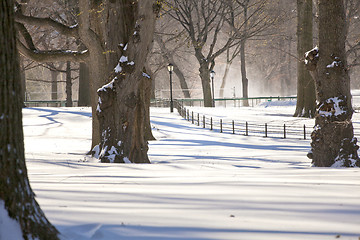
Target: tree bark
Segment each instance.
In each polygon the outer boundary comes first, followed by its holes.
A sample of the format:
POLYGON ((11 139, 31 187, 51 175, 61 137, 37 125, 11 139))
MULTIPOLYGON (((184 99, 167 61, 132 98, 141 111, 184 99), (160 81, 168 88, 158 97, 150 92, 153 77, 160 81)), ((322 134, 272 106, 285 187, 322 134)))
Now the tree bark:
POLYGON ((246 67, 245 46, 245 39, 241 41, 240 51, 241 65, 241 70, 242 88, 243 98, 245 98, 245 100, 243 100, 243 106, 249 106, 248 97, 248 81, 246 73, 246 67))
POLYGON ((203 91, 204 107, 214 107, 213 105, 211 88, 210 81, 210 71, 208 64, 205 60, 199 60, 201 61, 199 70, 202 86, 203 91))
POLYGON ((66 107, 71 107, 73 106, 72 95, 72 86, 71 69, 71 62, 67 61, 66 64, 66 107))
POLYGON ((155 24, 155 19, 159 11, 159 7, 154 0, 147 0, 140 3, 129 1, 120 2, 122 12, 118 15, 130 21, 124 21, 118 26, 124 34, 121 40, 122 54, 114 70, 114 75, 111 82, 105 85, 98 90, 99 100, 97 111, 97 115, 99 119, 101 132, 101 141, 99 145, 97 153, 102 162, 130 163, 150 163, 147 155, 148 147, 146 132, 147 122, 147 115, 149 111, 149 88, 151 84, 150 76, 144 73, 144 67, 147 55, 151 48, 155 24), (130 6, 131 2, 132 8, 130 9, 125 6, 130 6))
POLYGON ((23 60, 19 55, 20 66, 21 82, 21 90, 20 97, 21 95, 22 106, 25 107, 25 103, 23 103, 27 100, 26 97, 26 80, 25 69, 23 60))
POLYGON ((79 78, 79 89, 78 106, 91 106, 90 95, 90 80, 89 71, 88 67, 86 63, 80 63, 79 78))
POLYGON ((351 167, 360 166, 360 161, 357 152, 358 148, 357 141, 353 133, 352 117, 353 111, 351 103, 350 82, 347 66, 345 47, 345 38, 346 36, 344 27, 346 23, 344 5, 343 1, 335 0, 319 0, 318 4, 319 10, 319 47, 307 53, 305 61, 315 80, 317 96, 319 103, 317 109, 315 121, 315 127, 312 136, 311 151, 308 155, 312 160, 314 166, 321 167, 351 167))
POLYGON ((18 222, 21 228, 24 239, 58 239, 58 232, 50 223, 45 216, 35 199, 35 195, 32 190, 29 183, 25 162, 22 121, 22 103, 19 94, 21 94, 21 81, 18 54, 16 47, 16 43, 14 21, 14 4, 12 0, 9 0, 0 2, 0 105, 0 200, 5 202, 5 208, 8 212, 9 216, 18 222))
POLYGON ((58 100, 58 93, 57 82, 57 78, 59 74, 59 72, 54 69, 55 70, 50 70, 51 78, 51 100, 58 100))
POLYGON ((297 13, 298 11, 297 20, 297 54, 299 59, 297 66, 297 102, 296 109, 294 115, 296 117, 315 117, 316 103, 315 83, 310 74, 303 63, 302 59, 304 59, 304 53, 313 47, 313 43, 312 18, 313 18, 312 11, 312 0, 297 0, 297 13))

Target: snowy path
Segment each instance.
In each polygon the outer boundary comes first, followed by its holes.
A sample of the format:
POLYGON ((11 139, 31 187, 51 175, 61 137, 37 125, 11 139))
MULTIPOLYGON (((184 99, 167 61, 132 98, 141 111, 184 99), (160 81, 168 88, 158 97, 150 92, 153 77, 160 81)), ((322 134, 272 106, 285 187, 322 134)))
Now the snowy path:
POLYGON ((183 120, 175 113, 170 115, 167 109, 152 109, 152 122, 155 136, 158 140, 150 143, 149 155, 153 165, 131 165, 101 164, 92 159, 84 162, 84 155, 90 144, 90 110, 77 108, 36 108, 24 110, 24 121, 26 152, 29 176, 38 200, 48 217, 62 233, 64 240, 88 240, 92 239, 109 240, 145 239, 164 240, 176 239, 199 240, 212 239, 225 240, 229 239, 240 240, 264 239, 271 240, 335 239, 339 234, 344 239, 358 240, 360 236, 360 169, 329 169, 309 168, 310 163, 306 156, 309 146, 309 141, 250 137, 228 134, 221 134, 199 128, 183 120))

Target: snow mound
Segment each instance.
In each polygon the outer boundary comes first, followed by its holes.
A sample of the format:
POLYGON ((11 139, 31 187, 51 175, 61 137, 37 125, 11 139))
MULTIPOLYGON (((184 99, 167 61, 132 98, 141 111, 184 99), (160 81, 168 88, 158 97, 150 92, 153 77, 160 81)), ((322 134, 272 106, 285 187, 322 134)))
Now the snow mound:
POLYGON ((0 200, 0 240, 23 240, 21 228, 19 223, 13 219, 9 217, 7 210, 5 208, 5 204, 3 200, 0 200))

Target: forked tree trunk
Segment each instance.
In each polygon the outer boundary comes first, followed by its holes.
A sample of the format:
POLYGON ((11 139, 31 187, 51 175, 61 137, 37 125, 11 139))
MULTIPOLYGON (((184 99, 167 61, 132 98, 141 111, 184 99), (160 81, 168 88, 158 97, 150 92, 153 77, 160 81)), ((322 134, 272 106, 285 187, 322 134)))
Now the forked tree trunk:
POLYGON ((160 9, 154 0, 145 0, 138 3, 134 2, 131 9, 127 7, 132 1, 126 1, 122 2, 122 12, 118 14, 123 18, 132 21, 124 21, 119 27, 124 34, 123 39, 121 41, 122 53, 117 66, 114 66, 115 72, 112 81, 98 90, 99 100, 97 115, 99 119, 101 132, 101 141, 97 150, 100 158, 102 162, 133 163, 150 163, 147 155, 148 147, 146 134, 147 122, 147 115, 149 111, 149 91, 151 84, 150 76, 143 72, 147 55, 151 47, 155 25, 155 19, 160 9))
POLYGON ((1 1, 0 8, 0 109, 0 206, 4 205, 10 217, 19 223, 24 239, 58 239, 58 232, 48 221, 35 199, 35 195, 30 186, 25 163, 22 121, 22 104, 20 95, 21 93, 21 83, 20 70, 16 46, 13 9, 14 11, 14 4, 12 0, 1 1))
POLYGON ((312 149, 308 155, 312 160, 314 166, 321 167, 351 167, 360 166, 360 161, 357 152, 358 148, 357 141, 353 133, 352 117, 353 111, 351 103, 350 82, 347 66, 345 47, 345 31, 344 27, 346 23, 344 6, 343 1, 335 0, 319 0, 319 47, 307 52, 305 61, 315 80, 317 91, 317 97, 319 102, 315 120, 315 128, 311 135, 312 141, 311 145, 312 149))
MULTIPOLYGON (((310 75, 309 71, 305 67, 302 61, 298 61, 297 68, 297 102, 296 109, 294 115, 296 117, 315 117, 316 102, 315 85, 314 81, 310 75)), ((299 59, 304 59, 304 53, 313 47, 312 14, 312 0, 297 0, 297 22, 297 54, 299 59)))

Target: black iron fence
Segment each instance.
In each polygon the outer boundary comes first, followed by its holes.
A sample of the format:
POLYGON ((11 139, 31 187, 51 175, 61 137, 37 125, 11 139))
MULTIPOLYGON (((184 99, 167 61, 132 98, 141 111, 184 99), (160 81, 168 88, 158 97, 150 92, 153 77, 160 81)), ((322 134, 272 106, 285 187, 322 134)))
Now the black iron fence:
POLYGON ((237 134, 248 136, 260 136, 264 137, 285 138, 305 139, 309 139, 313 128, 305 125, 293 124, 280 124, 282 125, 264 123, 264 124, 257 123, 245 121, 226 120, 218 118, 211 117, 197 113, 193 112, 179 104, 178 107, 179 114, 188 121, 192 122, 191 123, 201 127, 222 133, 237 134))
MULTIPOLYGON (((273 97, 269 96, 271 97, 262 97, 240 98, 222 98, 214 99, 215 103, 215 106, 228 107, 240 107, 245 106, 245 103, 248 103, 250 107, 253 107, 263 102, 269 102, 275 100, 275 101, 279 101, 296 100, 296 97, 291 96, 287 97, 273 97)), ((200 107, 204 106, 204 100, 202 99, 197 99, 186 98, 182 99, 176 99, 173 101, 183 106, 188 106, 193 107, 197 106, 200 107)), ((154 107, 169 107, 170 105, 170 99, 152 99, 151 102, 151 106, 154 107)))
MULTIPOLYGON (((237 134, 248 136, 257 136, 279 138, 284 138, 301 139, 305 140, 311 138, 311 134, 313 130, 313 125, 309 126, 292 123, 277 124, 273 123, 258 123, 246 121, 230 120, 212 117, 202 114, 191 111, 185 107, 181 104, 176 104, 179 114, 185 119, 193 124, 208 129, 222 133, 237 134)), ((354 136, 359 139, 360 133, 360 122, 354 120, 353 124, 354 130, 354 136)))

